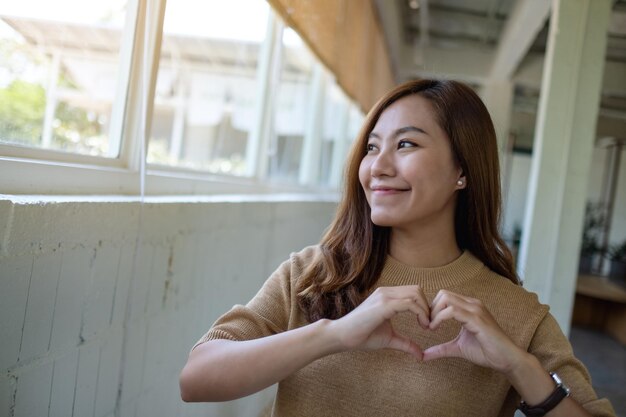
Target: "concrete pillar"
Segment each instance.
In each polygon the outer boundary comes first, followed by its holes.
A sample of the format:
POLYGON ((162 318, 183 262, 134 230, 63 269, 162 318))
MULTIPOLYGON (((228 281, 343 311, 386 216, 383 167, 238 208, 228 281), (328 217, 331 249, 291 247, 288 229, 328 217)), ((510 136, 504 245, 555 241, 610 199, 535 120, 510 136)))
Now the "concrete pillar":
POLYGON ((524 225, 518 266, 518 270, 526 288, 539 294, 540 301, 551 305, 551 311, 565 332, 569 331, 577 275, 584 211, 591 160, 594 143, 606 46, 607 30, 612 0, 554 0, 545 62, 544 66, 524 225))
POLYGON ((510 80, 489 80, 484 86, 481 93, 482 98, 490 113, 496 132, 498 144, 498 150, 500 165, 503 201, 506 201, 506 197, 509 183, 509 163, 512 152, 512 144, 510 138, 510 124, 514 93, 514 83, 510 80))

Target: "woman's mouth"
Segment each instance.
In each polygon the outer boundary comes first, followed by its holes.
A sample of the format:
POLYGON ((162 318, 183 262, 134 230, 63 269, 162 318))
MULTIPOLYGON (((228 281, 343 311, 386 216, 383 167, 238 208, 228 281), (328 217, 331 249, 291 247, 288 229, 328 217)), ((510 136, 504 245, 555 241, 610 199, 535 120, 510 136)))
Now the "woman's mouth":
POLYGON ((377 186, 375 187, 371 187, 372 192, 376 195, 389 195, 398 194, 410 190, 405 188, 400 188, 381 186, 377 186))

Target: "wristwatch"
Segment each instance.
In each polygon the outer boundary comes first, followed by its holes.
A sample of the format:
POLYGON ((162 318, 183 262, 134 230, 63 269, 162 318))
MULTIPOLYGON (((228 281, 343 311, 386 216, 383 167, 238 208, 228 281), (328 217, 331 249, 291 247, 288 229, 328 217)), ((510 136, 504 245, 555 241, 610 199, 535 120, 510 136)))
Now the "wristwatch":
POLYGON ((546 400, 539 404, 534 406, 530 406, 523 401, 522 400, 518 409, 528 417, 536 417, 543 416, 555 407, 565 398, 570 395, 570 390, 563 383, 559 376, 555 372, 550 372, 550 375, 556 384, 555 389, 546 400))

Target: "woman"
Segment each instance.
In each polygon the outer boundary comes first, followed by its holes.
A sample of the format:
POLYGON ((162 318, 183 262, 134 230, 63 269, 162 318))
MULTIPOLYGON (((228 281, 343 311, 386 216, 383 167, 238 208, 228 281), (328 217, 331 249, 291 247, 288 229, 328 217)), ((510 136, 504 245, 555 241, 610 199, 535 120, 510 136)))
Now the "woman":
POLYGON ((570 345, 546 307, 519 286, 510 255, 497 230, 500 208, 499 168, 494 129, 485 106, 469 87, 454 81, 421 80, 405 83, 384 96, 369 113, 348 159, 344 195, 333 223, 318 246, 306 248, 281 265, 247 306, 237 306, 221 317, 193 349, 181 374, 181 395, 185 401, 222 401, 243 397, 279 382, 272 416, 511 416, 519 405, 528 415, 573 416, 614 416, 609 401, 596 399, 585 368, 573 356, 570 345), (554 370, 571 390, 571 396, 548 372, 554 370))

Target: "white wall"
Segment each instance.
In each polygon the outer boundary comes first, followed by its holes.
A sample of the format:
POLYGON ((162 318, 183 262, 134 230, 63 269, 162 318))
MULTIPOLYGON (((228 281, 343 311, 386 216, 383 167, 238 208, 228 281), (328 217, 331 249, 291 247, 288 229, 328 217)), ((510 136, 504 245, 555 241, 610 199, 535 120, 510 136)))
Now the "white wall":
MULTIPOLYGON (((515 225, 523 226, 524 215, 531 162, 531 155, 516 153, 511 157, 511 171, 510 184, 507 196, 507 200, 504 205, 503 232, 508 237, 512 235, 515 225)), ((622 242, 626 239, 626 148, 622 153, 620 170, 618 178, 616 197, 609 240, 611 244, 622 242)), ((607 150, 603 148, 594 148, 588 187, 588 199, 595 202, 600 201, 607 162, 607 150)))
POLYGON ((119 401, 119 416, 255 416, 273 395, 271 391, 231 403, 190 405, 181 402, 178 389, 178 375, 192 346, 218 316, 236 303, 244 303, 252 297, 272 271, 293 251, 317 242, 331 219, 335 206, 333 202, 263 201, 220 201, 216 198, 203 201, 171 202, 151 200, 142 205, 136 201, 31 200, 0 200, 0 417, 83 416, 110 417, 119 401))

